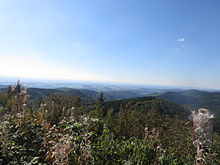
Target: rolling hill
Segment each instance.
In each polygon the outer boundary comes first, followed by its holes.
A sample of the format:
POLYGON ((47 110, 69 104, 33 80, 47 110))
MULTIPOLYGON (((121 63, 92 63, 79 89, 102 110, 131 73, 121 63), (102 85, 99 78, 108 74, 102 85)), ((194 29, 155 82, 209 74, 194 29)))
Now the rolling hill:
POLYGON ((156 97, 158 98, 165 99, 172 102, 177 104, 186 106, 188 108, 193 111, 194 110, 200 108, 206 108, 208 109, 214 114, 215 118, 215 128, 219 130, 220 130, 220 92, 212 92, 196 90, 184 90, 186 91, 172 92, 166 92, 156 97))

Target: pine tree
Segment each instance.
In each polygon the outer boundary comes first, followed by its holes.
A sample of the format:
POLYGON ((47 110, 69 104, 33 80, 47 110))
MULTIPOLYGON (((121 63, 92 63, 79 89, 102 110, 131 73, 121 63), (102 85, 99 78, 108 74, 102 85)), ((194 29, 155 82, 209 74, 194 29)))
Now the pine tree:
POLYGON ((99 117, 103 117, 104 113, 103 114, 104 110, 103 112, 104 108, 104 104, 105 98, 103 92, 101 91, 100 95, 96 103, 95 104, 96 112, 96 116, 99 117))

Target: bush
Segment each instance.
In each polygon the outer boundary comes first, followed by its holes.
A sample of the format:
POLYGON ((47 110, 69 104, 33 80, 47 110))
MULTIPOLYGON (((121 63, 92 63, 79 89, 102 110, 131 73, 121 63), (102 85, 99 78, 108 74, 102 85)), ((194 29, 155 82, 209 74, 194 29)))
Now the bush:
POLYGON ((44 162, 45 149, 44 146, 44 131, 40 122, 35 117, 30 114, 20 113, 17 114, 12 116, 9 116, 1 122, 0 129, 1 134, 0 135, 0 141, 2 157, 3 164, 17 165, 18 164, 27 164, 31 162, 44 162))
MULTIPOLYGON (((68 165, 86 165, 95 164, 100 165, 104 164, 108 165, 137 165, 149 165, 153 164, 174 165, 176 164, 181 165, 193 164, 195 154, 191 139, 190 123, 187 125, 184 121, 176 120, 169 118, 163 118, 163 129, 157 125, 155 133, 152 133, 144 139, 135 137, 127 138, 123 136, 117 136, 113 133, 104 120, 96 119, 87 116, 83 116, 78 120, 71 118, 64 118, 55 125, 51 126, 51 124, 42 119, 40 114, 24 112, 9 116, 0 122, 0 164, 10 165, 25 164, 41 164, 68 165), (157 130, 161 131, 161 135, 157 135, 157 130)), ((215 133, 213 145, 206 158, 206 163, 212 165, 219 164, 220 156, 220 135, 215 133)))

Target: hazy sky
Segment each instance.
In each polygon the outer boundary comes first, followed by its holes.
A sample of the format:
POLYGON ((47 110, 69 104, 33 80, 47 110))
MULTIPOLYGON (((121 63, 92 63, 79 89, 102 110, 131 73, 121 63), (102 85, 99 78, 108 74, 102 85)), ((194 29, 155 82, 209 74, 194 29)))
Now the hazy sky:
POLYGON ((73 80, 86 80, 124 82, 161 85, 174 85, 215 88, 220 88, 220 0, 0 0, 0 76, 4 76, 21 78, 25 77, 30 78, 58 79, 73 80))

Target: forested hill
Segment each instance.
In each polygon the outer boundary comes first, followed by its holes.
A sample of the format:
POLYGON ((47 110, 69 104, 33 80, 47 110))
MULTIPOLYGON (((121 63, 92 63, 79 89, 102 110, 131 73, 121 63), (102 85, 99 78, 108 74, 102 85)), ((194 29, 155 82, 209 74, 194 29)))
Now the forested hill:
POLYGON ((219 127, 216 129, 220 130, 220 92, 211 92, 196 90, 184 90, 186 91, 172 92, 166 92, 156 97, 160 98, 165 99, 172 102, 180 105, 184 105, 191 110, 193 110, 203 107, 201 108, 206 108, 210 110, 215 116, 215 127, 219 127))
POLYGON ((27 91, 30 96, 31 99, 35 99, 41 97, 47 97, 53 94, 71 95, 76 95, 82 98, 96 98, 98 94, 97 92, 90 90, 82 90, 67 88, 48 89, 34 88, 28 88, 27 91))
POLYGON ((125 99, 107 102, 106 104, 106 108, 111 109, 112 109, 114 113, 115 113, 119 112, 122 107, 128 105, 131 107, 133 107, 134 110, 140 111, 144 113, 151 112, 149 111, 154 111, 158 114, 163 115, 168 115, 172 117, 177 116, 181 118, 187 119, 190 114, 190 111, 182 106, 174 104, 168 101, 161 99, 160 99, 153 97, 147 96, 149 97, 141 97, 137 98, 125 99))
POLYGON ((165 99, 177 104, 186 105, 193 110, 194 109, 201 108, 201 107, 210 109, 213 113, 215 113, 220 114, 220 92, 209 92, 197 90, 185 90, 187 91, 171 92, 166 92, 162 94, 159 96, 157 97, 160 98, 165 99))

